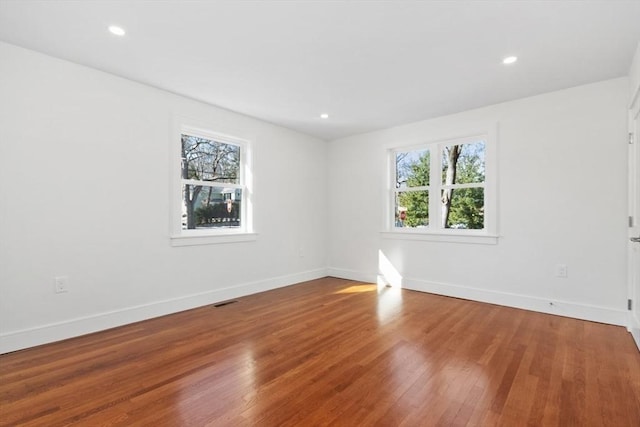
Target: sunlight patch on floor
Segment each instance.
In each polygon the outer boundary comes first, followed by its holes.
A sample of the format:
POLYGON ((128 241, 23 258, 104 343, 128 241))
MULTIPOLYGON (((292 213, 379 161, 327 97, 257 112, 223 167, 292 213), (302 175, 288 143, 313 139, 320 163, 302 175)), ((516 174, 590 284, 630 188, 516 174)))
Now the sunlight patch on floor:
POLYGON ((402 291, 400 288, 388 287, 382 287, 378 293, 377 309, 376 311, 379 325, 384 325, 389 323, 397 318, 397 316, 401 314, 402 308, 402 291))
POLYGON ((378 286, 374 285, 364 284, 362 285, 356 285, 345 288, 334 293, 338 294, 342 294, 359 293, 377 291, 378 287, 378 286))

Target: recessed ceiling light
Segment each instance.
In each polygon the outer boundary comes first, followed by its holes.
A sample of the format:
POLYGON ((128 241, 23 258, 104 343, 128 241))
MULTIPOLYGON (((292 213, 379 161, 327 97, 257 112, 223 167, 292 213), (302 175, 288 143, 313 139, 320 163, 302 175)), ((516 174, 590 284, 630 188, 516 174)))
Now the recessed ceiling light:
POLYGON ((330 116, 326 113, 324 113, 319 116, 323 119, 328 119, 329 117, 330 116))
POLYGON ((118 36, 124 36, 126 33, 124 29, 118 26, 112 25, 108 27, 108 28, 111 33, 118 36))
POLYGON ((509 57, 505 57, 502 62, 504 63, 502 64, 512 64, 516 62, 518 58, 515 56, 507 56, 509 57))

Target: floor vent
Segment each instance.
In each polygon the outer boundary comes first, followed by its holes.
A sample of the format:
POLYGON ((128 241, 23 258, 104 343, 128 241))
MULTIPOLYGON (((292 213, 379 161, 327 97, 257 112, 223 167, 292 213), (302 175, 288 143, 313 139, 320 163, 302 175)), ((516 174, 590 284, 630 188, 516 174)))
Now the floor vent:
POLYGON ((216 308, 221 307, 238 302, 237 300, 230 300, 232 301, 228 301, 217 303, 212 306, 216 308))

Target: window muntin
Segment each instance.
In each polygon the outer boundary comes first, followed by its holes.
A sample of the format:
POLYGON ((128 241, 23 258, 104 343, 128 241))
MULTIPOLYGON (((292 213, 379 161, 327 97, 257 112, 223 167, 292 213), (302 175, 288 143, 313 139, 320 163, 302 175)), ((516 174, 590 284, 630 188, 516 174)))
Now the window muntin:
POLYGON ((392 191, 393 229, 432 232, 443 232, 447 230, 454 230, 459 233, 465 230, 486 230, 485 215, 486 193, 486 158, 488 137, 478 136, 454 141, 447 141, 404 149, 392 150, 393 164, 394 187, 392 191))
POLYGON ((183 232, 194 230, 198 231, 207 230, 214 232, 225 230, 246 231, 245 218, 245 204, 243 199, 246 195, 246 187, 244 181, 243 160, 245 148, 241 143, 210 135, 187 130, 182 130, 181 135, 181 163, 180 167, 181 185, 181 220, 180 227, 183 232))

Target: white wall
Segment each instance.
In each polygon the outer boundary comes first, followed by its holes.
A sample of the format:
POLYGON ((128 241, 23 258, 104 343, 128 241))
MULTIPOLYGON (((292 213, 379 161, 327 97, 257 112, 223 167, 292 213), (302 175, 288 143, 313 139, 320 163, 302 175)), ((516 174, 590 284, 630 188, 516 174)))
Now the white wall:
POLYGON ((111 75, 0 42, 0 353, 17 349, 326 275, 326 143, 308 136, 111 75), (172 119, 177 115, 212 124, 215 131, 253 140, 254 146, 255 228, 258 241, 205 246, 171 247, 169 239, 169 153, 172 119), (70 279, 70 293, 54 294, 53 277, 67 274, 70 279))
POLYGON ((626 112, 629 80, 620 78, 375 132, 332 141, 329 147, 329 186, 330 274, 341 277, 373 281, 378 273, 380 252, 386 257, 401 276, 403 287, 623 325, 627 323, 626 244, 626 112), (476 129, 492 123, 498 123, 498 229, 500 237, 495 245, 411 241, 382 238, 386 197, 387 147, 459 135, 461 130, 476 129), (569 278, 555 278, 556 264, 568 264, 569 278))

